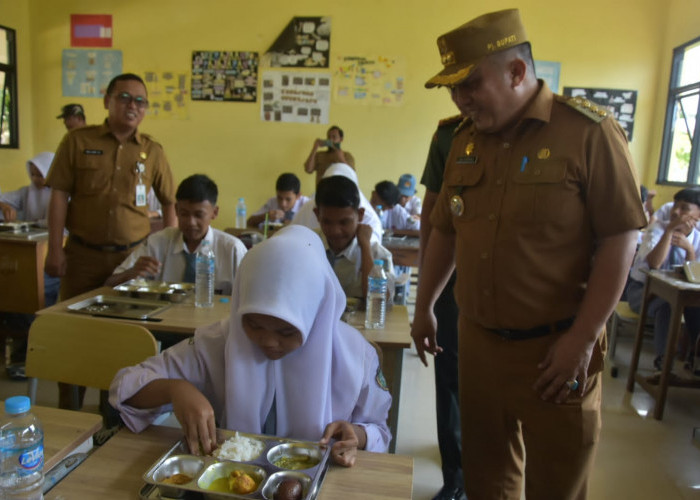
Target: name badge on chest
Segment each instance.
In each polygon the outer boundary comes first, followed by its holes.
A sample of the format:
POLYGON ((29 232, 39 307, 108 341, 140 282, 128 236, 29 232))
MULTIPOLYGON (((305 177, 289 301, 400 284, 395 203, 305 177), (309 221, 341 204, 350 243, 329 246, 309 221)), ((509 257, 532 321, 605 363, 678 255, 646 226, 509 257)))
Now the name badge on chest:
POLYGON ((136 170, 138 175, 138 182, 136 186, 135 199, 135 205, 139 207, 146 206, 147 204, 146 187, 142 180, 142 176, 145 171, 145 165, 141 162, 137 162, 136 170))

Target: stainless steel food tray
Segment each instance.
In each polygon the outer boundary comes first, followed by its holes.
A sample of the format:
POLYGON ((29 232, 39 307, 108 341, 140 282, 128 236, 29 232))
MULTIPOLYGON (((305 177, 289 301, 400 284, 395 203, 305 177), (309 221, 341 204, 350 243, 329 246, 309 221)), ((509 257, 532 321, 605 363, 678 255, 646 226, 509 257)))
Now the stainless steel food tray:
POLYGON ((16 222, 4 222, 0 221, 0 232, 6 232, 17 233, 30 231, 29 230, 31 226, 31 223, 18 221, 16 222))
POLYGON ((181 302, 194 293, 194 283, 174 283, 136 278, 116 286, 113 288, 121 295, 144 299, 155 300, 159 300, 171 302, 181 302))
MULTIPOLYGON (((284 479, 290 477, 299 479, 303 488, 302 500, 314 500, 318 494, 329 464, 330 447, 320 447, 318 443, 278 437, 244 433, 238 435, 262 441, 265 447, 258 457, 252 460, 243 462, 217 458, 213 456, 197 456, 190 454, 185 439, 181 439, 153 464, 142 477, 146 483, 139 493, 141 499, 152 500, 162 500, 174 498, 218 500, 241 499, 252 499, 273 500, 273 496, 278 484, 284 479), (260 482, 256 491, 245 495, 207 490, 206 486, 214 479, 227 476, 231 469, 249 471, 259 476, 260 482), (319 460, 318 464, 307 469, 295 470, 282 469, 271 463, 282 454, 310 454, 319 460), (194 478, 185 485, 172 485, 159 482, 163 475, 175 472, 186 472, 194 478)), ((236 431, 218 430, 218 441, 221 443, 234 435, 236 431)))
POLYGON ((127 319, 132 319, 153 320, 153 317, 171 306, 170 302, 147 300, 117 296, 105 295, 98 295, 73 304, 67 307, 70 311, 83 314, 87 314, 95 316, 112 317, 127 319))

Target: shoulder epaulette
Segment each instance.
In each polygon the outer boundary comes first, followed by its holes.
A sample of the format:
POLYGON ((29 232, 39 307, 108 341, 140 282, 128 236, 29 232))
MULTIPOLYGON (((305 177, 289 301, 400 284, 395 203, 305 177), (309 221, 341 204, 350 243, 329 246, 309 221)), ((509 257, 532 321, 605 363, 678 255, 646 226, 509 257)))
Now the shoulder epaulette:
POLYGON ((439 127, 445 126, 461 122, 463 119, 463 115, 459 114, 446 118, 445 118, 439 121, 438 126, 439 127))
POLYGON ((569 106, 597 123, 598 123, 607 118, 610 114, 605 108, 593 102, 581 97, 577 97, 557 96, 557 100, 569 106))

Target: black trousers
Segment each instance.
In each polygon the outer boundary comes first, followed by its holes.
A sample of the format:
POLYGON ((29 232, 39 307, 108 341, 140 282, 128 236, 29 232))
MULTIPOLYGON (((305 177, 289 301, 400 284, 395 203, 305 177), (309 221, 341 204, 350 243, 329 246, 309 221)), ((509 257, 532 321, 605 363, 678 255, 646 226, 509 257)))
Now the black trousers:
POLYGON ((436 409, 438 442, 442 463, 443 484, 448 488, 463 487, 463 476, 461 462, 461 436, 458 382, 458 308, 454 298, 453 290, 457 274, 453 273, 444 289, 435 304, 434 311, 437 321, 437 344, 443 348, 443 352, 436 356, 434 365, 435 371, 436 409))

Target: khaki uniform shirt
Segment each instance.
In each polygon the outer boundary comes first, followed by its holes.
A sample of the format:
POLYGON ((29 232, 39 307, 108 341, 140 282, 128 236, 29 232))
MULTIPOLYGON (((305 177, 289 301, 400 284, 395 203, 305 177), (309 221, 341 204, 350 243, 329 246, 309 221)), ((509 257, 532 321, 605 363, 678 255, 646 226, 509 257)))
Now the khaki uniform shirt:
POLYGON ((461 314, 486 327, 526 329, 575 316, 583 297, 598 239, 643 227, 646 223, 633 166, 624 132, 613 118, 598 120, 567 104, 569 99, 554 95, 542 82, 540 91, 525 111, 510 141, 503 140, 496 134, 479 133, 467 120, 455 136, 447 163, 444 181, 431 221, 438 230, 456 234, 455 260, 458 278, 455 294, 461 314), (464 211, 458 216, 451 210, 450 201, 455 195, 462 199, 464 211))
POLYGON ((145 171, 141 177, 147 194, 152 186, 161 203, 168 204, 175 202, 175 190, 171 171, 161 145, 145 134, 137 132, 122 145, 111 133, 106 121, 101 125, 89 126, 68 132, 59 146, 47 178, 47 183, 50 187, 70 193, 66 225, 69 232, 92 244, 103 245, 127 245, 146 237, 150 231, 147 205, 136 206, 136 187, 139 181, 137 162, 145 164, 145 171))
MULTIPOLYGON (((316 173, 316 185, 321 180, 327 168, 332 164, 338 162, 337 156, 335 151, 328 150, 326 151, 318 151, 315 156, 314 161, 314 169, 316 173)), ((345 163, 354 168, 355 166, 354 158, 349 151, 342 150, 345 158, 345 163)))

